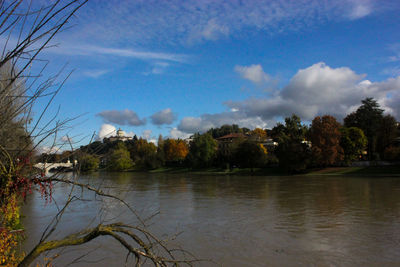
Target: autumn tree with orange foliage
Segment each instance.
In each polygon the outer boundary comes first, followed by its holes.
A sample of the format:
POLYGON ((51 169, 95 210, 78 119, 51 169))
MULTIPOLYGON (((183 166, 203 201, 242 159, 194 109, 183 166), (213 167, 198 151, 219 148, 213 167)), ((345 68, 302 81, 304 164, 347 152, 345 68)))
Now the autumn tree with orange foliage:
POLYGON ((343 150, 340 145, 340 140, 341 136, 340 129, 341 125, 336 120, 333 116, 326 115, 321 117, 317 116, 312 122, 309 132, 309 138, 312 144, 312 152, 314 163, 318 166, 326 167, 327 166, 333 165, 343 158, 343 150))
POLYGON ((267 138, 267 134, 266 131, 260 128, 256 128, 250 132, 250 135, 255 138, 259 140, 265 140, 267 138))
POLYGON ((178 139, 166 139, 164 142, 163 146, 164 150, 165 158, 167 162, 177 162, 181 163, 186 157, 189 152, 189 149, 187 144, 184 140, 178 139))

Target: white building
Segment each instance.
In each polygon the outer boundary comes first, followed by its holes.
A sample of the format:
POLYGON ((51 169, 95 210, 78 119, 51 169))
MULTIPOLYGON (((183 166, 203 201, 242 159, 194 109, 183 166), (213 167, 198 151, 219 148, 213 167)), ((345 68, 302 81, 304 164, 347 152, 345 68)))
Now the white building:
POLYGON ((122 130, 119 128, 118 132, 117 130, 117 134, 116 136, 112 136, 107 139, 111 142, 120 140, 121 141, 125 141, 132 140, 133 138, 129 136, 126 136, 126 133, 122 130))

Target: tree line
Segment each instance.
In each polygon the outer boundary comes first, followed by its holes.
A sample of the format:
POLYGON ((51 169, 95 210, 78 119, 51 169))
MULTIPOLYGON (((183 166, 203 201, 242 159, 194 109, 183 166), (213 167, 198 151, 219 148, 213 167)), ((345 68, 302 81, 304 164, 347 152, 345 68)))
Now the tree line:
MULTIPOLYGON (((60 158, 75 156, 80 163, 80 168, 84 171, 95 170, 100 168, 115 171, 134 169, 141 170, 155 169, 162 167, 186 167, 196 169, 213 167, 226 168, 238 167, 243 168, 259 168, 273 166, 278 166, 283 170, 291 173, 302 172, 310 168, 334 166, 346 166, 357 160, 382 160, 393 161, 400 160, 399 125, 393 116, 384 114, 377 101, 372 98, 365 98, 358 109, 345 117, 343 125, 333 116, 327 115, 315 117, 309 126, 305 125, 297 115, 292 115, 271 129, 254 129, 242 128, 237 125, 224 125, 218 128, 212 128, 202 134, 196 133, 187 141, 181 139, 163 138, 160 134, 157 145, 146 140, 135 136, 132 140, 111 142, 105 138, 103 142, 97 141, 82 147, 73 155, 65 151, 60 158), (228 141, 224 141, 224 136, 233 135, 228 141)), ((53 155, 41 155, 40 160, 52 160, 53 155)))

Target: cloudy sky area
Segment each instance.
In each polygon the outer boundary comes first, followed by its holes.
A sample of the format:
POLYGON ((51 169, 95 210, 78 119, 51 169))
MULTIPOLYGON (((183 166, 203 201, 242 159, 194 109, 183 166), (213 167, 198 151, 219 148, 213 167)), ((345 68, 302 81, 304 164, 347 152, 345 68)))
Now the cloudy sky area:
POLYGON ((92 0, 79 11, 73 21, 74 26, 58 36, 57 47, 49 49, 46 53, 56 67, 68 62, 68 68, 76 69, 55 102, 54 107, 60 105, 62 113, 72 117, 83 114, 83 121, 71 130, 69 136, 83 136, 82 142, 88 142, 93 131, 102 137, 120 127, 131 135, 135 134, 150 139, 156 139, 159 134, 176 138, 213 127, 234 123, 250 128, 259 127, 270 128, 287 116, 296 113, 307 123, 317 115, 332 114, 340 120, 347 114, 355 110, 364 97, 375 97, 386 111, 400 120, 400 4, 397 0, 345 0, 325 1, 315 0, 233 1, 152 1, 92 0))

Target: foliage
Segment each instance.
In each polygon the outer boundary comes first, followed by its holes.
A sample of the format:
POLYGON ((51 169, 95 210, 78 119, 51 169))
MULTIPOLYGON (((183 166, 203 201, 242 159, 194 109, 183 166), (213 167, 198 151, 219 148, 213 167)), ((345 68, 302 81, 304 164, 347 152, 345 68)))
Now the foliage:
POLYGON ((80 170, 84 172, 97 170, 99 167, 100 162, 99 158, 95 155, 87 154, 88 153, 83 153, 81 154, 80 154, 78 159, 79 165, 80 170))
POLYGON ((237 125, 235 124, 231 124, 233 125, 222 125, 221 127, 217 128, 212 128, 206 132, 209 134, 215 139, 229 134, 236 133, 245 133, 249 132, 249 129, 245 128, 241 128, 237 125))
POLYGON ((266 131, 260 128, 255 128, 255 129, 249 132, 251 138, 257 140, 265 140, 267 138, 267 134, 266 131))
POLYGON ((343 127, 339 130, 341 131, 340 146, 342 147, 344 156, 344 163, 349 164, 360 157, 368 142, 366 137, 361 129, 356 127, 351 127, 347 128, 343 127))
POLYGON ((149 142, 145 139, 140 138, 136 141, 133 141, 133 144, 130 149, 130 155, 136 165, 146 169, 154 169, 154 168, 162 166, 162 161, 158 159, 157 154, 157 148, 154 143, 149 142))
POLYGON ((129 152, 124 144, 120 144, 113 150, 112 150, 108 158, 107 163, 106 165, 107 169, 114 171, 120 171, 130 169, 133 167, 133 163, 130 157, 130 153, 129 152))
POLYGON ((277 125, 275 130, 279 145, 276 152, 279 160, 279 165, 288 172, 291 173, 301 172, 305 170, 310 162, 311 152, 308 145, 304 142, 307 131, 307 127, 301 124, 301 121, 299 117, 295 115, 290 116, 292 117, 285 118, 285 125, 279 124, 277 125))
POLYGON ((333 165, 342 159, 343 151, 340 145, 340 139, 341 135, 340 130, 341 126, 333 116, 326 115, 322 117, 317 116, 312 122, 308 135, 312 145, 312 152, 314 164, 324 167, 328 166, 333 165))
POLYGON ((189 149, 187 144, 184 140, 178 139, 165 139, 163 143, 163 149, 166 161, 172 163, 181 163, 186 157, 189 152, 189 149))
POLYGON ((361 101, 362 105, 354 112, 350 114, 344 118, 344 127, 357 127, 363 130, 364 133, 367 138, 368 142, 367 150, 368 156, 370 160, 375 158, 376 146, 377 135, 383 116, 383 109, 381 109, 377 101, 372 98, 367 98, 361 101))
POLYGON ((263 167, 266 163, 267 150, 266 149, 262 144, 252 141, 248 140, 245 141, 240 143, 236 151, 236 160, 240 167, 251 168, 253 172, 253 167, 263 167))
POLYGON ((199 167, 208 167, 212 165, 215 158, 217 154, 217 150, 218 146, 216 140, 209 133, 201 134, 195 134, 190 144, 190 148, 188 158, 189 163, 190 162, 191 166, 198 168, 199 167))
POLYGON ((381 119, 379 128, 377 132, 377 135, 376 150, 380 155, 380 157, 386 159, 385 156, 385 151, 393 142, 397 136, 398 132, 397 131, 397 124, 396 120, 393 116, 389 115, 386 115, 381 119))

